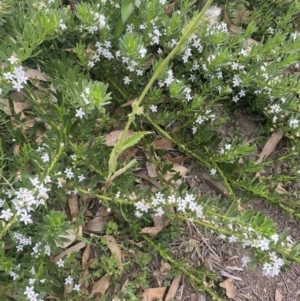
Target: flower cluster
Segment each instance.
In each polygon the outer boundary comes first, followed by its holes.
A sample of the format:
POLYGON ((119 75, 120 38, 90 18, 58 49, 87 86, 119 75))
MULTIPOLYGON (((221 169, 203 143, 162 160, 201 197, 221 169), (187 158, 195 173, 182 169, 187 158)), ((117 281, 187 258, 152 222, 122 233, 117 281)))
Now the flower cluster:
MULTIPOLYGON (((28 78, 25 74, 25 71, 24 71, 22 66, 18 66, 20 67, 14 67, 12 72, 8 72, 4 73, 4 77, 5 79, 10 81, 12 85, 13 88, 20 92, 21 90, 27 82, 28 78)), ((16 62, 16 58, 12 56, 10 59, 12 63, 16 62)))
POLYGON ((156 217, 157 216, 162 216, 164 213, 164 206, 171 205, 176 208, 182 213, 190 212, 194 213, 197 218, 202 218, 202 213, 203 207, 200 205, 198 205, 195 199, 195 196, 191 194, 187 194, 183 197, 177 197, 174 195, 169 196, 166 198, 161 192, 157 192, 152 198, 152 202, 149 204, 139 201, 135 205, 135 210, 136 208, 135 215, 138 217, 142 217, 143 213, 147 213, 151 207, 156 217))
POLYGON ((192 127, 193 134, 195 134, 200 126, 204 123, 208 121, 209 122, 213 122, 216 118, 216 116, 213 112, 212 114, 212 110, 209 109, 204 112, 204 114, 198 115, 195 121, 195 124, 193 128, 192 127))
POLYGON ((264 263, 263 268, 263 275, 272 277, 277 276, 280 272, 281 267, 285 264, 284 263, 283 260, 276 255, 275 252, 271 252, 269 253, 270 261, 272 262, 268 262, 264 263))

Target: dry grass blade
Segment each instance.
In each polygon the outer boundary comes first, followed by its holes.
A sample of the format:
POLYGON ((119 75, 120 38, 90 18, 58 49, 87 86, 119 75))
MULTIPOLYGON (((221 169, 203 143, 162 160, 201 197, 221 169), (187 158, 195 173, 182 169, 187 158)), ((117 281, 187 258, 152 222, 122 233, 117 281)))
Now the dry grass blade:
POLYGON ((273 133, 265 145, 260 155, 259 154, 259 158, 256 162, 256 164, 260 164, 261 163, 272 153, 283 136, 283 130, 281 129, 278 131, 273 133))

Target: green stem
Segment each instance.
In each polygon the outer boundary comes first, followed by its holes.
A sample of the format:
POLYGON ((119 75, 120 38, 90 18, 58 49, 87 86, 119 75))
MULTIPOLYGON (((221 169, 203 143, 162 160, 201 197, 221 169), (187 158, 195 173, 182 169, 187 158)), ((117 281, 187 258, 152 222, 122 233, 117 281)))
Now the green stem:
MULTIPOLYGON (((121 134, 119 139, 112 151, 112 156, 116 157, 116 161, 119 155, 117 151, 119 147, 123 143, 126 138, 130 126, 134 121, 137 110, 146 95, 150 89, 154 82, 159 76, 162 71, 167 66, 170 61, 181 49, 184 44, 189 38, 203 20, 205 12, 212 2, 212 0, 208 0, 202 10, 197 17, 193 20, 189 22, 181 38, 178 43, 175 47, 162 62, 155 72, 146 86, 138 99, 135 104, 135 108, 129 116, 129 119, 124 129, 121 134)), ((114 171, 110 171, 110 172, 107 178, 107 183, 110 179, 110 178, 114 171)))

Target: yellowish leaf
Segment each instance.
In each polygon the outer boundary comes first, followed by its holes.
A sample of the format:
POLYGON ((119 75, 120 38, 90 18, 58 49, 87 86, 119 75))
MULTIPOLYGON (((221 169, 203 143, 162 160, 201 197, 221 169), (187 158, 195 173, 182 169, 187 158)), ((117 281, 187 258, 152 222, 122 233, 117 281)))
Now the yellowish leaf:
POLYGON ((230 298, 235 298, 236 296, 237 295, 235 286, 234 286, 232 278, 227 278, 227 279, 219 284, 221 286, 219 287, 225 288, 227 297, 230 298))

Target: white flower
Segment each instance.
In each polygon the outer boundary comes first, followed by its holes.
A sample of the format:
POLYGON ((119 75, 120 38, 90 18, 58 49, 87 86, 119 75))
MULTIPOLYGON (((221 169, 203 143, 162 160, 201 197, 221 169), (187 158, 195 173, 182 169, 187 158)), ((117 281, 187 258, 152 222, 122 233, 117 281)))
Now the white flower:
POLYGON ((132 81, 128 76, 125 76, 124 79, 124 84, 127 85, 132 81))
POLYGON ((246 267, 249 262, 250 262, 250 258, 247 256, 243 256, 241 259, 242 263, 242 267, 246 267))
POLYGON ((79 117, 81 120, 85 115, 85 113, 82 108, 78 108, 80 109, 76 109, 76 112, 75 117, 79 117))
POLYGON ((75 284, 73 288, 73 291, 78 291, 76 292, 80 291, 80 284, 75 284))
POLYGON ((233 235, 228 238, 228 239, 230 243, 233 243, 237 241, 237 238, 233 235))
POLYGON ((67 26, 64 24, 62 19, 60 19, 59 24, 60 29, 63 30, 67 29, 67 26))
POLYGON ((69 275, 66 279, 65 277, 65 284, 66 284, 69 285, 67 284, 71 285, 73 280, 74 279, 70 276, 69 275))
POLYGON ((85 179, 85 176, 82 174, 78 176, 78 181, 81 182, 85 179))
POLYGON ((213 168, 211 169, 210 170, 210 175, 215 176, 217 172, 218 171, 214 168, 213 168))
POLYGON ((72 179, 74 176, 74 174, 71 168, 66 168, 64 172, 66 175, 67 179, 72 179))
POLYGON ((156 105, 152 105, 151 104, 150 109, 153 113, 156 112, 157 112, 157 106, 156 105))
POLYGON ((11 209, 6 209, 8 210, 2 210, 1 213, 0 218, 6 220, 4 221, 9 221, 9 219, 13 216, 13 212, 12 214, 11 209))
POLYGON ((60 267, 64 267, 64 262, 61 257, 60 260, 55 263, 59 266, 58 267, 62 268, 60 267))
POLYGON ((25 225, 30 224, 33 222, 31 218, 31 215, 28 215, 27 211, 23 210, 23 213, 22 211, 20 221, 24 222, 25 225))
POLYGON ((11 64, 13 64, 17 62, 18 60, 18 58, 17 58, 12 55, 8 60, 8 62, 9 60, 11 64))
POLYGON ((240 85, 241 81, 240 77, 238 76, 240 75, 234 75, 233 82, 233 87, 236 87, 240 85))
POLYGON ((48 153, 44 153, 44 154, 41 158, 44 163, 49 162, 49 157, 48 153))
POLYGON ((295 32, 291 34, 292 39, 295 41, 298 36, 297 32, 295 32))

